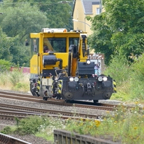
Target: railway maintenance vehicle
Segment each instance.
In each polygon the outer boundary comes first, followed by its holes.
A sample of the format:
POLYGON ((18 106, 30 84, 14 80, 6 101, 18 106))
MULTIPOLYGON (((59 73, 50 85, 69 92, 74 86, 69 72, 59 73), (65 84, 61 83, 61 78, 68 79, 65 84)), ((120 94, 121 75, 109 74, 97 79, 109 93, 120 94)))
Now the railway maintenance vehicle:
POLYGON ((116 84, 114 80, 109 76, 103 74, 99 75, 95 75, 94 69, 95 63, 90 61, 89 57, 89 51, 87 43, 87 34, 84 32, 78 30, 74 31, 74 30, 69 32, 64 28, 43 28, 41 32, 37 33, 30 33, 31 43, 31 49, 30 72, 30 90, 33 96, 41 96, 44 100, 48 100, 49 98, 62 99, 67 101, 70 100, 93 100, 94 103, 96 103, 100 100, 106 99, 110 99, 111 95, 116 91, 116 84))

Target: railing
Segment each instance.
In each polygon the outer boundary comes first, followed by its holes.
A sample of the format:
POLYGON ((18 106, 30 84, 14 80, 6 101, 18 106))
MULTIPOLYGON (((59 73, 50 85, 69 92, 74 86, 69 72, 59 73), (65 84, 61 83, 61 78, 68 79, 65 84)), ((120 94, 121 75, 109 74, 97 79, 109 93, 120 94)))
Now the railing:
POLYGON ((90 136, 77 134, 77 133, 70 132, 62 130, 54 130, 54 144, 122 144, 119 142, 113 142, 109 140, 99 139, 101 138, 95 138, 90 136))
POLYGON ((0 133, 0 144, 31 144, 31 143, 18 139, 4 134, 0 133))

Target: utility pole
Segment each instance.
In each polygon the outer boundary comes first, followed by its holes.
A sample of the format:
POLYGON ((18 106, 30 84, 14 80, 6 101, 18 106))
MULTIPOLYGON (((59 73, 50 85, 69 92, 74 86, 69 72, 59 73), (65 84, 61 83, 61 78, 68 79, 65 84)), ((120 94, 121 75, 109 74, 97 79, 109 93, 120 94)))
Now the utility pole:
POLYGON ((100 0, 100 13, 102 13, 102 0, 100 0))

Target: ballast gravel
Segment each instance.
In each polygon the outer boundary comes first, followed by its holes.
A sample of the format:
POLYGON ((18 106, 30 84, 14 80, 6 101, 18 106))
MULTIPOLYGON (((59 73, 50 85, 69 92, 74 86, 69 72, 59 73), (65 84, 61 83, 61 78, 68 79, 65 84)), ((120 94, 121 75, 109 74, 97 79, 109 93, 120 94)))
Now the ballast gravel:
MULTIPOLYGON (((75 112, 86 114, 105 115, 106 114, 105 110, 100 110, 92 109, 82 108, 71 106, 66 106, 50 104, 42 103, 33 102, 18 100, 4 98, 0 98, 0 103, 7 104, 23 106, 27 107, 36 108, 52 110, 58 110, 63 111, 77 113, 75 112)), ((33 144, 54 144, 51 142, 49 142, 45 140, 42 138, 36 137, 33 135, 27 135, 23 136, 12 134, 10 135, 13 137, 15 137, 25 141, 29 142, 33 144)), ((6 120, 0 120, 0 132, 4 127, 14 125, 15 123, 14 121, 6 120)), ((109 101, 99 101, 101 102, 111 104, 117 104, 121 103, 118 101, 113 101, 107 100, 109 101)), ((31 95, 30 96, 31 98, 31 95)))
POLYGON ((15 125, 15 122, 10 120, 1 120, 0 118, 0 132, 4 127, 9 126, 15 125))
POLYGON ((95 109, 83 108, 72 106, 67 106, 59 105, 51 104, 43 103, 33 102, 18 100, 3 98, 1 98, 0 101, 0 103, 7 104, 22 106, 27 107, 35 108, 44 109, 53 110, 60 111, 71 112, 75 114, 76 113, 88 114, 99 115, 106 115, 106 111, 104 110, 95 109))

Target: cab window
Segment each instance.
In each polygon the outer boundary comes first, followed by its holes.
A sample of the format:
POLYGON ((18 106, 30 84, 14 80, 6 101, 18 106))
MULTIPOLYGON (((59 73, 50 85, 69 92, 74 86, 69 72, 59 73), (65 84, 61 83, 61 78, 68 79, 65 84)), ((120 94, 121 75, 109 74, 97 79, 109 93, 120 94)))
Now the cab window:
POLYGON ((39 39, 38 38, 36 39, 31 39, 31 55, 37 54, 39 50, 39 39))
POLYGON ((60 52, 61 53, 66 52, 66 38, 44 38, 44 45, 46 45, 47 46, 49 50, 56 52, 54 53, 59 53, 60 52))
POLYGON ((69 51, 71 51, 74 46, 77 48, 78 48, 79 42, 79 38, 69 38, 69 51))
POLYGON ((71 45, 78 46, 79 42, 79 38, 69 38, 69 47, 71 45))

